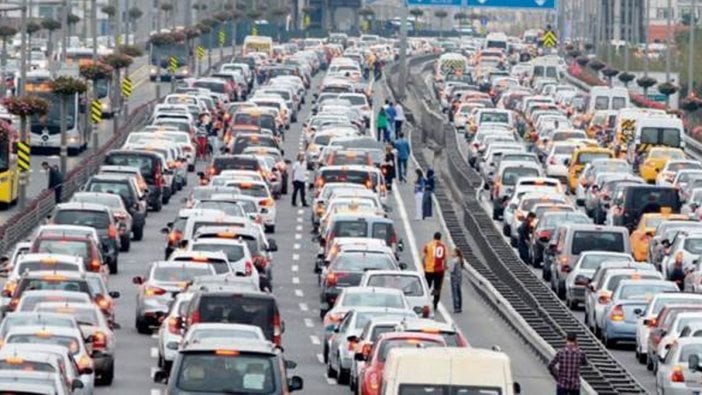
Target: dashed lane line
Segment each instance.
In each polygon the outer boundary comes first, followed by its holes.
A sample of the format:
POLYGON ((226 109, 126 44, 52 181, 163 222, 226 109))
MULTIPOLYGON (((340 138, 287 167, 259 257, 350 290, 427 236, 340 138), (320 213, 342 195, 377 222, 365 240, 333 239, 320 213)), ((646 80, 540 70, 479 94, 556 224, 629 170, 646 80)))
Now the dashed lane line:
POLYGON ((309 311, 309 308, 307 304, 305 303, 299 303, 299 307, 301 311, 309 311))
POLYGON ((300 255, 298 254, 292 254, 292 260, 295 261, 299 260, 300 259, 300 255))
POLYGON ((315 335, 310 335, 310 341, 311 341, 313 345, 320 345, 321 343, 319 337, 315 335))
POLYGON ((159 354, 158 348, 156 347, 151 347, 150 350, 150 354, 151 358, 156 359, 158 358, 159 354))
POLYGON ((292 264, 291 269, 293 272, 297 272, 299 269, 299 265, 293 265, 292 264))
POLYGON ((293 249, 295 250, 299 250, 301 247, 302 246, 298 243, 296 243, 293 245, 293 249))
POLYGON ((309 328, 313 328, 314 326, 314 322, 309 318, 305 318, 304 321, 305 326, 309 328))
POLYGON ((304 293, 303 292, 301 289, 296 289, 294 292, 297 297, 304 297, 304 293))

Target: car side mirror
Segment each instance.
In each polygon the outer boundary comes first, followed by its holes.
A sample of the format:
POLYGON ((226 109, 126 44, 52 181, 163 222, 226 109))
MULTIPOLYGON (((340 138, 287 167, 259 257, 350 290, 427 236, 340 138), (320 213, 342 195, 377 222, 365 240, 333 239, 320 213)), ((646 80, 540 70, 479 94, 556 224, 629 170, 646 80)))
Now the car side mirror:
POLYGON ((400 239, 397 244, 397 247, 398 251, 403 251, 404 249, 404 243, 403 239, 400 239))
POLYGON ((521 394, 521 386, 518 382, 514 382, 513 385, 513 392, 516 394, 521 394))
POLYGON ((80 375, 92 375, 94 372, 93 368, 91 367, 86 367, 79 370, 80 375))
POLYGON ((643 315, 643 310, 639 308, 635 309, 633 310, 635 311, 633 311, 635 315, 640 316, 642 313, 643 315))
POLYGON ((168 377, 167 373, 163 370, 157 370, 154 374, 153 381, 156 383, 161 383, 166 384, 168 379, 168 377))
POLYGON ((273 239, 268 239, 268 244, 267 251, 270 252, 274 252, 278 251, 278 249, 277 242, 273 239))
POLYGON ((144 278, 141 276, 136 276, 132 278, 132 280, 133 284, 140 285, 144 283, 144 278))
POLYGON ((689 356, 688 363, 688 368, 693 372, 695 372, 699 370, 699 366, 700 360, 699 356, 697 354, 693 354, 689 356))
POLYGON ((120 292, 116 291, 111 291, 107 293, 109 294, 108 295, 114 299, 116 299, 120 298, 121 295, 120 292))
POLYGON ((288 380, 288 391, 292 392, 302 390, 304 385, 304 382, 302 378, 298 376, 294 376, 289 379, 288 380))
POLYGON ((563 162, 564 165, 566 166, 570 166, 571 161, 569 160, 571 159, 565 159, 563 162))
POLYGON ((71 389, 74 391, 78 389, 82 389, 84 388, 84 384, 83 383, 80 379, 76 378, 74 378, 71 382, 71 389))
POLYGON ((168 227, 162 227, 160 231, 162 234, 166 234, 170 233, 170 228, 168 227))
POLYGON ((408 266, 407 265, 406 263, 402 262, 400 262, 399 265, 398 265, 401 270, 406 270, 408 266))

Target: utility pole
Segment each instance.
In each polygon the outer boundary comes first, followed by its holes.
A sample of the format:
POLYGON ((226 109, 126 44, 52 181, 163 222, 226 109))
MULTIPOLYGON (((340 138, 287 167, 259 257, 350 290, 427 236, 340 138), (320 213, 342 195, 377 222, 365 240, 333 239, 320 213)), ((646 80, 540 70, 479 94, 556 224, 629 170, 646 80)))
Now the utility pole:
POLYGON ((673 11, 672 4, 672 0, 667 0, 667 28, 666 35, 667 33, 666 42, 666 53, 665 64, 666 82, 670 82, 671 62, 671 48, 672 42, 671 38, 672 34, 672 15, 673 11))
POLYGON ((629 47, 632 36, 632 31, 631 26, 632 20, 630 12, 631 12, 631 0, 624 0, 624 35, 623 39, 624 43, 624 69, 628 74, 630 66, 629 61, 629 47))
MULTIPOLYGON (((154 46, 150 43, 151 53, 151 59, 155 59, 156 75, 155 85, 155 89, 156 99, 160 101, 161 95, 160 89, 161 79, 161 62, 160 53, 158 56, 154 56, 153 53, 154 46)), ((156 28, 157 34, 161 33, 161 0, 156 0, 156 28)))
POLYGON ((87 8, 88 0, 82 0, 82 13, 83 17, 82 22, 82 37, 84 46, 87 42, 88 33, 87 23, 88 25, 87 14, 87 8))
MULTIPOLYGON (((20 21, 21 27, 20 69, 20 82, 18 88, 18 95, 23 96, 26 92, 25 88, 26 84, 27 70, 27 0, 22 0, 21 11, 21 17, 20 21)), ((26 205, 26 190, 29 176, 27 172, 21 172, 19 178, 18 203, 20 209, 24 209, 26 205)), ((20 128, 20 140, 26 143, 29 142, 26 117, 21 117, 20 128)))
MULTIPOLYGON (((117 109, 121 109, 120 99, 119 72, 116 68, 113 72, 112 93, 112 111, 113 131, 113 135, 117 134, 119 125, 119 114, 117 113, 117 109)), ((115 47, 115 51, 118 45, 120 34, 120 27, 122 20, 122 12, 120 0, 111 0, 114 2, 116 10, 115 20, 116 22, 114 30, 113 28, 115 47)))
MULTIPOLYGON (((91 0, 91 19, 90 17, 92 40, 92 60, 93 64, 97 64, 98 59, 97 52, 98 47, 97 40, 97 0, 91 0)), ((97 128, 92 126, 91 121, 87 123, 86 135, 92 135, 93 152, 97 152, 99 148, 99 138, 97 128)), ((93 79, 92 84, 92 88, 86 104, 86 114, 90 113, 90 108, 92 101, 97 97, 95 82, 93 79)), ((88 118, 87 114, 86 118, 88 118)))
POLYGON ((648 78, 649 66, 649 52, 650 36, 649 32, 650 20, 650 0, 646 0, 645 11, 645 29, 646 35, 645 39, 644 56, 644 78, 648 78))
POLYGON ((62 63, 66 63, 66 56, 68 44, 68 39, 69 29, 68 18, 70 7, 69 0, 63 0, 62 11, 62 49, 60 58, 62 63))
POLYGON ((400 68, 398 91, 398 96, 397 100, 404 100, 406 96, 406 89, 408 69, 407 60, 407 31, 408 15, 409 11, 407 6, 404 4, 400 7, 401 13, 400 40, 399 58, 400 68))
POLYGON ((691 0, 690 23, 690 37, 689 44, 688 63, 687 90, 689 95, 693 94, 694 84, 694 58, 695 36, 695 32, 697 24, 697 19, 696 0, 691 0))

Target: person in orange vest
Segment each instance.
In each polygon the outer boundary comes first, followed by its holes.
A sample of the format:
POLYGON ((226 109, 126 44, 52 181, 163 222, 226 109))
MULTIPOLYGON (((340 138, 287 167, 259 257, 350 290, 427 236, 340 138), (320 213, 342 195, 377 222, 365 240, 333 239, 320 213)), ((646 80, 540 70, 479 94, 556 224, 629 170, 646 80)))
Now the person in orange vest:
POLYGON ((434 310, 436 310, 440 299, 441 291, 445 272, 448 249, 446 245, 441 240, 442 236, 440 232, 436 232, 433 237, 423 248, 423 268, 425 273, 425 277, 428 285, 432 290, 434 310))

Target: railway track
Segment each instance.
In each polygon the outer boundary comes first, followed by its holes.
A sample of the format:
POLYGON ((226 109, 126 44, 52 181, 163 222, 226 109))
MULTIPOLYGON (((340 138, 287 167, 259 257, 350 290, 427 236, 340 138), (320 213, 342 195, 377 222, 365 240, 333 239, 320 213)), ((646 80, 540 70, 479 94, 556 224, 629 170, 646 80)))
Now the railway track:
MULTIPOLYGON (((445 156, 452 185, 463 199, 457 202, 449 194, 448 187, 439 183, 435 194, 447 226, 455 243, 463 252, 468 262, 497 289, 530 326, 553 348, 558 349, 564 346, 566 332, 576 332, 580 346, 587 356, 589 364, 582 369, 582 377, 597 394, 626 394, 647 393, 645 389, 603 346, 592 334, 516 255, 493 225, 492 221, 476 197, 482 181, 479 175, 466 163, 458 148, 457 135, 441 114, 436 114, 431 108, 438 108, 435 100, 426 96, 427 88, 420 76, 432 67, 430 63, 424 61, 410 63, 412 79, 409 88, 419 100, 419 105, 413 110, 423 112, 412 116, 415 120, 419 117, 432 116, 437 118, 431 125, 441 126, 441 132, 431 131, 432 136, 440 135, 445 144, 440 147, 445 156), (454 203, 458 203, 461 212, 454 211, 454 203), (478 251, 474 251, 473 245, 477 246, 478 251)), ((425 145, 423 135, 427 131, 416 130, 411 137, 413 151, 420 166, 426 170, 430 165, 421 151, 425 145)))

